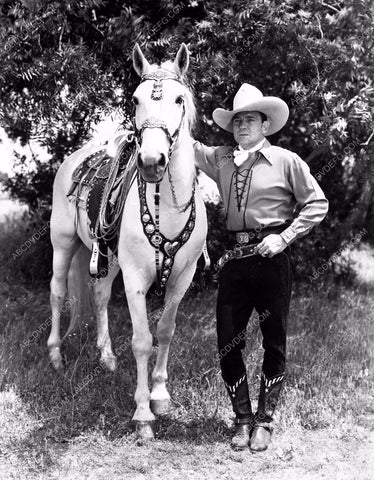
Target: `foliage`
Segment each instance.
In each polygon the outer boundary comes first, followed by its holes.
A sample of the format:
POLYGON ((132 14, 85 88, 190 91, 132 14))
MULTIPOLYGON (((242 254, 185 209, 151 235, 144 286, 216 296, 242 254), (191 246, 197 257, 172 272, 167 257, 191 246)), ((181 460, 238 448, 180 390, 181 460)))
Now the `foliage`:
POLYGON ((206 205, 207 215, 209 220, 209 224, 207 240, 207 245, 210 255, 212 263, 215 264, 222 255, 226 246, 227 246, 229 238, 225 225, 223 211, 223 206, 222 202, 217 204, 206 202, 205 205, 206 205))
POLYGON ((29 171, 22 158, 16 159, 22 170, 6 182, 9 192, 34 206, 50 205, 52 178, 62 159, 88 138, 91 125, 108 112, 120 109, 126 122, 131 116, 130 97, 138 80, 132 68, 131 59, 132 46, 138 41, 151 61, 158 61, 175 52, 182 41, 186 42, 191 52, 190 81, 195 92, 199 118, 194 135, 207 144, 221 144, 233 140, 212 123, 211 112, 219 105, 230 109, 234 93, 243 81, 254 84, 267 94, 281 96, 290 106, 290 119, 284 130, 269 140, 294 151, 307 160, 330 201, 330 211, 319 235, 326 248, 320 252, 325 258, 338 248, 343 237, 364 224, 373 195, 372 171, 374 91, 372 81, 374 70, 373 0, 335 0, 329 3, 290 0, 278 3, 269 0, 206 2, 192 0, 152 2, 148 0, 129 2, 94 0, 71 2, 2 0, 0 14, 0 60, 3 66, 0 75, 0 120, 9 136, 26 144, 32 139, 39 139, 51 155, 50 163, 36 162, 36 167, 29 171))
POLYGON ((49 223, 45 217, 47 211, 43 210, 30 213, 26 212, 21 216, 17 215, 1 218, 1 240, 6 242, 2 250, 2 262, 1 264, 3 280, 13 284, 15 281, 20 287, 37 290, 47 286, 50 280, 52 271, 52 246, 50 242, 50 236, 49 223))

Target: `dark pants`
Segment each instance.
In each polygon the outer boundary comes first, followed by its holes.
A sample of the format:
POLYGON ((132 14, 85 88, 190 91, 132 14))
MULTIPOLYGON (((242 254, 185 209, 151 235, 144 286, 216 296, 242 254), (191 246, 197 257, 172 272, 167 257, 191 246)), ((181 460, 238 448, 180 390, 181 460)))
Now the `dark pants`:
POLYGON ((292 273, 289 248, 272 258, 265 258, 259 255, 230 261, 225 264, 220 273, 217 306, 217 326, 219 357, 223 379, 233 402, 234 410, 238 417, 249 415, 251 406, 244 407, 245 400, 241 400, 242 406, 235 405, 235 392, 240 385, 246 383, 246 370, 242 357, 242 350, 245 346, 245 337, 247 325, 253 309, 257 310, 259 325, 262 333, 264 353, 262 369, 265 380, 278 379, 285 372, 287 318, 291 293, 292 273))

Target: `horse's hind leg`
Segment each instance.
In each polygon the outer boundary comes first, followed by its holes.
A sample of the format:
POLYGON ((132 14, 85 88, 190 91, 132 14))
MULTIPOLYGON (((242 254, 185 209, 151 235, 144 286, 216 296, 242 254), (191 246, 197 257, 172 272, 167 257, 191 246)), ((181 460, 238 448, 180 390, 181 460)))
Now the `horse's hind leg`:
POLYGON ((55 369, 59 370, 63 368, 62 358, 60 351, 61 340, 60 335, 60 317, 67 289, 67 277, 72 258, 74 254, 79 246, 79 240, 76 235, 70 236, 64 236, 62 233, 55 235, 56 241, 53 241, 53 230, 52 232, 52 242, 54 247, 53 258, 53 274, 50 285, 51 292, 50 297, 51 308, 52 312, 51 317, 51 331, 47 343, 50 358, 55 369))
POLYGON ((110 371, 115 371, 117 368, 117 360, 112 350, 112 346, 108 326, 108 314, 107 307, 110 299, 112 283, 119 270, 118 262, 117 264, 111 263, 106 277, 100 279, 93 283, 94 300, 96 308, 97 326, 98 330, 97 345, 100 350, 101 354, 100 362, 104 367, 110 371))

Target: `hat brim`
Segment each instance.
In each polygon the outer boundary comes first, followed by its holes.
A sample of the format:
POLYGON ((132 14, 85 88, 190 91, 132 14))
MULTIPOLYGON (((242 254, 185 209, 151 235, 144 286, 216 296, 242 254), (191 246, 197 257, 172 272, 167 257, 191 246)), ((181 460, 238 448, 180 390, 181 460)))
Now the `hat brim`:
POLYGON ((214 110, 212 115, 213 119, 218 126, 227 131, 233 133, 232 118, 238 113, 246 111, 257 111, 265 114, 270 124, 266 136, 272 135, 280 130, 287 122, 289 114, 289 109, 286 103, 279 98, 269 96, 257 101, 251 102, 238 109, 232 111, 228 111, 221 108, 218 108, 214 110))

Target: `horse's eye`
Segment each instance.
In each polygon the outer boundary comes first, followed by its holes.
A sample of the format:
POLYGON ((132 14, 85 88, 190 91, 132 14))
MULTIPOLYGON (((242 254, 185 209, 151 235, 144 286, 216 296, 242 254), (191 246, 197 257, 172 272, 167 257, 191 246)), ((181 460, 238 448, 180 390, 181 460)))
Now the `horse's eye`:
POLYGON ((183 95, 180 95, 176 98, 175 103, 179 105, 183 104, 184 100, 184 99, 183 95))
POLYGON ((132 99, 132 103, 133 101, 134 105, 138 105, 139 103, 139 101, 137 97, 133 96, 132 99))

